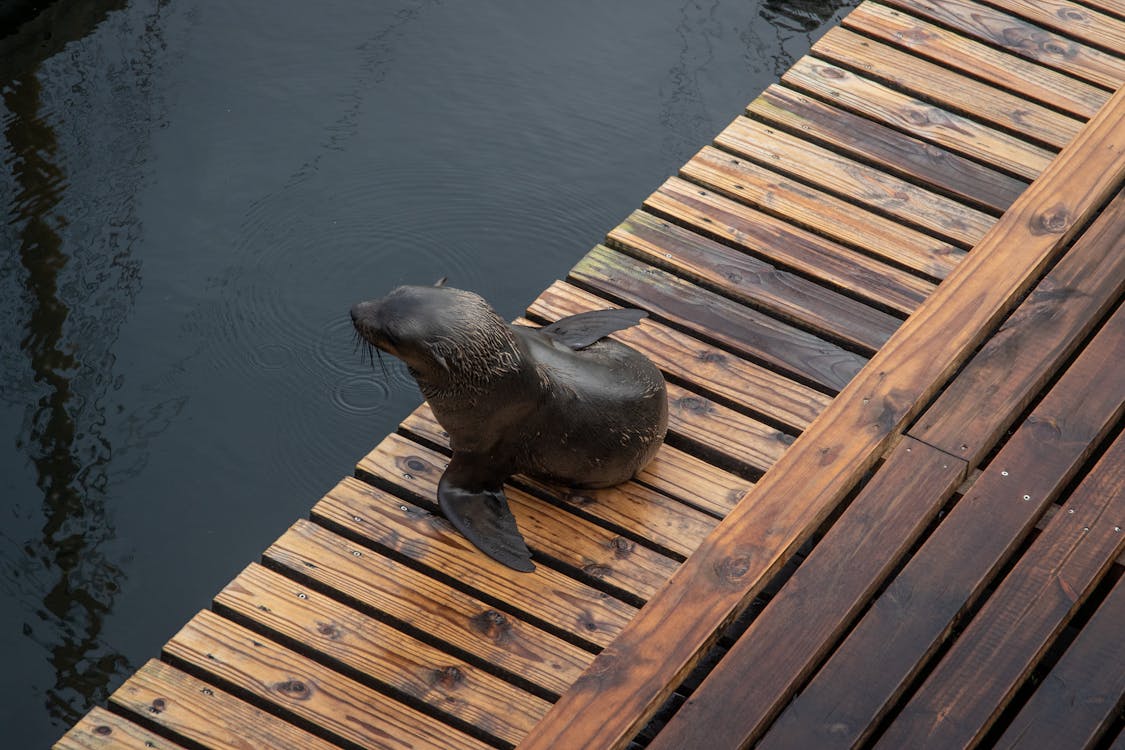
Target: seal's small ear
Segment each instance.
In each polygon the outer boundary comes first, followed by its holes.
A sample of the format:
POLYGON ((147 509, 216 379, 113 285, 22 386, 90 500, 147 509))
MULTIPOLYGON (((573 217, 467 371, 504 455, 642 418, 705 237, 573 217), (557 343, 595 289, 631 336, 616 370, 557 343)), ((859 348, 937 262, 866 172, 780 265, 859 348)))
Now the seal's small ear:
POLYGON ((446 283, 447 277, 443 276, 434 283, 433 286, 438 287, 443 287, 446 283))

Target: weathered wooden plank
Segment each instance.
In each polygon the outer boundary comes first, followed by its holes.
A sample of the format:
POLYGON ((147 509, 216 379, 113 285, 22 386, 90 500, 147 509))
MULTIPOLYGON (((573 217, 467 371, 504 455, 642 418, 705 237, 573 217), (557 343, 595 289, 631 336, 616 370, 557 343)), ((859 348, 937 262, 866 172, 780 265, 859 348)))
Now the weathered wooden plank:
POLYGON ((51 747, 55 750, 182 750, 181 746, 170 741, 100 707, 94 707, 51 747))
MULTIPOLYGON (((214 599, 217 612, 230 613, 294 641, 360 673, 506 742, 516 744, 549 708, 549 703, 472 665, 265 568, 252 563, 214 599)), ((299 747, 301 743, 291 742, 288 747, 299 747)))
POLYGON ((1049 29, 1119 55, 1125 51, 1125 23, 1109 15, 1098 12, 1082 5, 1061 0, 992 0, 991 4, 1049 29))
POLYGON ((1125 688, 1125 640, 1121 636, 1122 625, 1125 621, 1125 577, 1118 581, 1079 634, 1005 731, 996 746, 1002 750, 1033 747, 1048 750, 1064 750, 1094 747, 1116 717, 1125 688))
POLYGON ((1026 179, 1035 179, 1054 158, 1052 152, 897 91, 836 66, 810 57, 803 57, 781 79, 790 87, 832 100, 837 105, 984 163, 1026 179))
POLYGON ((850 155, 874 162, 879 167, 901 176, 920 181, 957 199, 979 204, 997 213, 1006 209, 1026 187, 1027 183, 964 158, 944 148, 912 137, 865 118, 834 107, 782 86, 772 85, 748 106, 748 113, 769 123, 785 127, 804 137, 810 137, 850 155))
POLYGON ((1020 414, 1125 289, 1125 192, 1117 197, 987 343, 909 431, 912 436, 977 465, 1007 426, 1020 414))
POLYGON ((593 657, 588 652, 545 631, 388 558, 363 551, 349 541, 307 521, 299 521, 267 550, 264 557, 273 566, 284 568, 334 590, 348 598, 426 633, 429 639, 438 640, 477 657, 550 692, 560 693, 570 686, 593 657))
POLYGON ((546 750, 563 746, 618 748, 625 746, 695 663, 725 622, 744 607, 851 490, 902 427, 966 359, 1079 228, 1118 186, 1125 172, 1122 123, 1125 119, 1125 90, 1118 93, 1008 211, 967 258, 897 332, 858 378, 854 379, 754 488, 752 503, 740 503, 609 646, 521 744, 522 750, 546 750), (610 715, 595 708, 614 706, 610 715))
MULTIPOLYGON (((471 568, 475 563, 490 568, 500 564, 479 559, 480 553, 445 523, 434 504, 438 480, 447 463, 445 456, 393 435, 360 461, 359 468, 426 501, 432 514, 356 481, 346 478, 313 509, 315 513, 360 532, 379 543, 402 549, 402 553, 452 574, 454 569, 471 568)), ((597 526, 565 510, 543 502, 510 485, 505 489, 510 505, 531 548, 646 600, 678 566, 674 559, 643 547, 637 548, 614 531, 597 526)), ((700 535, 716 521, 686 506, 672 507, 675 501, 668 500, 664 507, 653 509, 653 523, 661 528, 652 535, 664 537, 667 529, 680 525, 690 528, 696 519, 703 519, 695 533, 700 535), (679 510, 691 511, 695 516, 679 515, 679 510)), ((577 601, 585 587, 576 590, 573 582, 561 581, 559 572, 548 570, 513 579, 513 584, 526 589, 548 586, 569 601, 577 601)), ((535 607, 530 611, 543 618, 542 608, 519 600, 523 598, 518 592, 513 604, 535 607)), ((620 517, 637 512, 638 499, 633 497, 629 508, 618 511, 620 517)), ((478 577, 470 571, 467 583, 478 577)))
POLYGON ((645 208, 689 227, 694 231, 728 242, 781 267, 787 268, 865 301, 870 301, 904 314, 910 314, 936 287, 932 282, 757 210, 674 176, 645 201, 645 208))
MULTIPOLYGON (((803 430, 831 400, 828 396, 757 365, 739 358, 651 319, 645 319, 638 325, 615 333, 614 337, 646 354, 667 375, 745 407, 770 419, 798 430, 803 430)), ((554 282, 528 309, 529 314, 551 322, 582 312, 619 306, 564 282, 554 282)))
POLYGON ((740 201, 745 201, 763 210, 780 215, 833 239, 863 248, 870 253, 936 278, 944 278, 965 253, 953 245, 785 177, 746 160, 711 147, 706 147, 679 170, 681 176, 740 201))
POLYGON ((652 265, 663 268, 746 304, 760 308, 786 321, 812 330, 818 335, 839 340, 872 353, 880 347, 901 322, 896 318, 796 275, 776 268, 746 253, 726 246, 643 211, 637 211, 611 231, 608 238, 612 245, 652 265))
POLYGON ((1125 83, 1125 68, 1119 58, 1075 41, 1070 38, 1050 32, 1023 19, 971 0, 880 0, 885 4, 954 28, 965 35, 999 47, 1009 52, 1112 90, 1125 83))
POLYGON ((944 66, 963 71, 1047 106, 1063 109, 1074 116, 1087 120, 1109 99, 1109 93, 1082 81, 983 44, 978 43, 940 27, 891 8, 871 2, 864 2, 842 21, 845 26, 887 43, 907 47, 912 54, 925 57, 944 66))
POLYGON ((895 719, 876 746, 889 750, 906 747, 974 748, 993 725, 1040 658, 1092 592, 1118 553, 1125 549, 1125 537, 1119 525, 1125 516, 1125 437, 1120 435, 1064 504, 1067 512, 1058 514, 1027 551, 895 719))
POLYGON ((1104 12, 1110 15, 1116 16, 1120 20, 1125 20, 1125 2, 1122 0, 1083 0, 1083 4, 1090 7, 1104 12))
POLYGON ((740 747, 751 745, 845 631, 959 485, 965 471, 965 463, 920 442, 906 438, 894 452, 758 617, 650 744, 651 750, 679 750, 683 748, 740 747))
POLYGON ((113 704, 159 725, 188 741, 213 750, 244 750, 249 747, 265 749, 287 750, 298 747, 310 750, 332 750, 336 746, 288 722, 247 703, 218 688, 157 660, 151 660, 124 683, 110 698, 113 704))
POLYGON ((1017 134, 1022 138, 1045 147, 1059 149, 1069 143, 1082 127, 1082 120, 1053 111, 1035 103, 928 62, 840 27, 834 27, 813 46, 813 54, 837 65, 861 69, 869 76, 950 110, 962 112, 976 119, 1017 134))
POLYGON ((863 365, 865 359, 834 344, 708 291, 672 275, 600 245, 589 253, 570 272, 571 279, 596 291, 648 311, 654 316, 717 342, 737 353, 757 360, 782 372, 835 391, 843 387, 863 365))
MULTIPOLYGON (((638 480, 675 498, 718 516, 725 515, 741 499, 752 483, 665 444, 659 450, 652 463, 638 474, 638 480)), ((444 447, 448 445, 448 437, 434 418, 428 406, 423 404, 399 426, 408 434, 422 440, 444 447)))
POLYGON ((845 747, 864 742, 950 633, 959 615, 974 605, 985 588, 1033 528, 1037 519, 1061 492, 1125 409, 1125 379, 1100 387, 1108 367, 1125 359, 1125 309, 1121 309, 1010 439, 970 489, 876 601, 846 639, 763 738, 760 748, 845 747))
POLYGON ((946 197, 894 176, 745 117, 739 117, 716 137, 715 144, 719 147, 814 184, 837 195, 926 230, 949 242, 972 247, 994 223, 994 218, 946 197))
POLYGON ((165 645, 165 653, 217 677, 222 681, 293 714, 337 736, 365 748, 394 749, 416 748, 484 750, 488 745, 367 687, 280 646, 209 611, 202 611, 183 628, 165 645))

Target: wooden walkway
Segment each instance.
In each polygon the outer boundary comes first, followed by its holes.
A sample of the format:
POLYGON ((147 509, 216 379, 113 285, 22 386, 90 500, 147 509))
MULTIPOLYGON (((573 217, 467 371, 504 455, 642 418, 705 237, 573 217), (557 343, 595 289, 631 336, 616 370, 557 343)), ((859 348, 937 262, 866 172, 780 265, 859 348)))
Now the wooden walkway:
POLYGON ((125 684, 59 741, 55 748, 522 748, 529 750, 624 748, 1018 747, 1125 747, 1125 436, 1125 3, 1120 0, 885 0, 864 3, 630 216, 527 310, 535 324, 615 303, 647 309, 651 317, 619 337, 649 354, 669 379, 670 429, 666 447, 636 481, 608 490, 578 493, 517 478, 506 492, 540 567, 519 575, 483 557, 435 515, 435 486, 447 459, 445 437, 424 406, 238 577, 125 684))

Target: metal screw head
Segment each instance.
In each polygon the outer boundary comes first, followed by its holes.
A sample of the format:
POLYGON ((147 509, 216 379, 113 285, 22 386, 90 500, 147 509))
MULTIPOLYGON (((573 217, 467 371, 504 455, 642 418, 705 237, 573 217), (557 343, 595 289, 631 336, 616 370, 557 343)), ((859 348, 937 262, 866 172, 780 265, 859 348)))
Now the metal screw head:
POLYGON ((1006 470, 1002 470, 1000 475, 1005 477, 1009 475, 1009 472, 1006 470))
POLYGON ((1031 498, 1032 497, 1028 494, 1024 494, 1023 496, 1023 500, 1025 501, 1029 501, 1031 498))

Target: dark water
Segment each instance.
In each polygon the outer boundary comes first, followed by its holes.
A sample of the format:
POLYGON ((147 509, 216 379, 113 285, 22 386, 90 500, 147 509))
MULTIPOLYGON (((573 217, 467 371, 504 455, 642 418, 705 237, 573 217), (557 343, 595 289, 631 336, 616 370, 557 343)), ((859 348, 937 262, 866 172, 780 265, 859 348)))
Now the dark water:
POLYGON ((337 480, 421 400, 401 368, 374 373, 353 350, 346 308, 402 282, 427 283, 441 276, 486 295, 506 318, 515 316, 735 115, 842 13, 837 2, 632 1, 626 2, 67 2, 59 0, 41 18, 0 40, 0 505, 0 580, 5 604, 0 615, 0 715, 5 747, 43 747, 111 691, 337 480))

